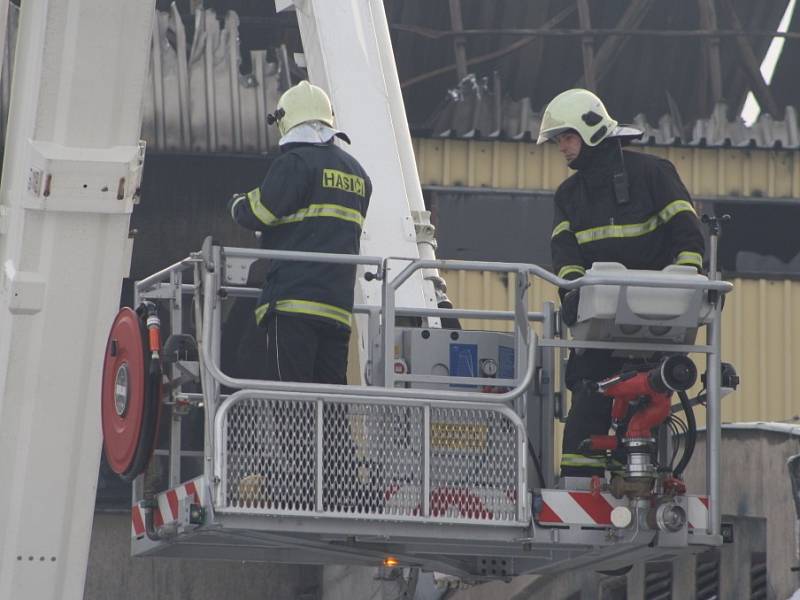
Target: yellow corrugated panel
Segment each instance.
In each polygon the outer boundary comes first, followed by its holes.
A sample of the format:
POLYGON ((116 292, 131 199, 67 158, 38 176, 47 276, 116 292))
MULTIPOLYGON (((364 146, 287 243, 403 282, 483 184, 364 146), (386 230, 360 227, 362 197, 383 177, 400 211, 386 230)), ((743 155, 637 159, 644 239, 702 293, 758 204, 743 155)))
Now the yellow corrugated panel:
POLYGON ((781 420, 791 419, 800 413, 800 400, 794 380, 795 371, 800 370, 800 319, 794 315, 800 314, 800 281, 748 280, 738 279, 733 282, 736 286, 725 307, 723 325, 723 359, 735 364, 741 376, 742 382, 738 392, 724 400, 723 418, 728 421, 781 420))
MULTIPOLYGON (((442 139, 415 139, 414 143, 422 185, 442 185, 520 189, 554 190, 571 172, 553 144, 536 145, 532 143, 471 141, 442 139)), ((637 147, 639 150, 666 158, 673 162, 690 192, 698 196, 719 196, 730 195, 776 197, 800 197, 800 152, 793 150, 721 148, 654 147, 637 147)))
MULTIPOLYGON (((796 390, 795 375, 800 369, 800 281, 737 279, 723 314, 723 359, 735 365, 742 379, 739 391, 723 400, 724 421, 787 420, 800 414, 800 395, 796 390)), ((526 189, 553 189, 570 173, 553 145, 538 146, 524 143, 418 139, 414 141, 423 184, 526 189)), ((700 196, 749 195, 772 197, 800 197, 800 152, 792 151, 715 148, 708 149, 668 147, 644 149, 674 162, 690 192, 700 196)), ((450 296, 459 307, 511 310, 513 306, 513 287, 498 273, 444 273, 448 283, 450 296)), ((529 292, 530 310, 540 310, 543 301, 556 299, 555 289, 535 281, 529 292)), ((489 328, 489 322, 466 322, 468 328, 489 328)), ((698 421, 704 422, 704 412, 698 409, 698 421)), ((704 360, 698 360, 700 369, 704 371, 704 360)), ((697 342, 705 341, 702 332, 697 342)))

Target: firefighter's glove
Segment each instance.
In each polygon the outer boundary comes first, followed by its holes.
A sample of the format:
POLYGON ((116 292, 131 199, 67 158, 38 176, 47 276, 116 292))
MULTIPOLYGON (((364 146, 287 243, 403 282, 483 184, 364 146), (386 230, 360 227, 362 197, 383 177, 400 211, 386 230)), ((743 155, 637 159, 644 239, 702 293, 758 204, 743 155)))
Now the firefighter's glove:
POLYGON ((234 210, 239 201, 247 200, 245 199, 247 198, 246 194, 238 193, 232 196, 228 201, 227 206, 227 211, 235 221, 236 218, 234 210))
POLYGON ((577 321, 580 296, 580 289, 574 289, 568 291, 563 298, 561 306, 561 316, 563 323, 569 327, 573 326, 577 321))

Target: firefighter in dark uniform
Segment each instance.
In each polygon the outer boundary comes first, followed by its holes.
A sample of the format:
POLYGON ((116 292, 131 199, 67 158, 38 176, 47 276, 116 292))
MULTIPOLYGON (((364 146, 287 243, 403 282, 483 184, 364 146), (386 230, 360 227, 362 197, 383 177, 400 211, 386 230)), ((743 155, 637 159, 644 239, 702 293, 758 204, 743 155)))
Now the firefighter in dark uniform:
MULTIPOLYGON (((304 81, 284 92, 269 123, 277 123, 281 134, 279 155, 272 163, 260 187, 233 197, 228 205, 232 218, 240 225, 260 232, 263 249, 359 255, 360 238, 372 191, 371 181, 357 160, 334 143, 337 137, 349 143, 348 136, 335 128, 331 101, 322 89, 304 81)), ((356 265, 299 261, 274 260, 270 263, 255 313, 256 322, 267 331, 266 378, 281 381, 345 384, 356 272, 356 265)), ((314 510, 314 451, 313 436, 316 409, 308 402, 275 407, 272 435, 283 442, 261 471, 239 480, 239 493, 256 500, 282 494, 286 485, 294 489, 291 508, 314 510)), ((344 404, 332 403, 324 405, 324 449, 323 502, 326 509, 373 502, 363 494, 353 500, 358 463, 344 404)))
MULTIPOLYGON (((630 269, 660 270, 671 264, 690 265, 701 271, 703 264, 704 241, 699 220, 688 192, 671 162, 651 155, 622 149, 626 141, 641 136, 641 131, 628 127, 621 127, 608 114, 601 100, 589 90, 571 89, 555 97, 545 109, 537 143, 551 140, 557 143, 570 168, 576 171, 561 184, 556 192, 551 248, 554 272, 560 277, 571 280, 582 276, 594 262, 618 262, 630 269)), ((612 400, 588 389, 585 382, 595 382, 621 371, 625 361, 606 350, 587 350, 581 354, 570 353, 565 382, 574 395, 563 436, 561 470, 562 477, 602 475, 608 463, 605 456, 592 456, 581 452, 581 443, 594 434, 607 435, 610 425, 612 400)), ((563 320, 568 325, 575 324, 579 290, 561 291, 563 320)))
MULTIPOLYGON (((239 225, 261 232, 262 246, 268 249, 346 254, 359 254, 361 232, 372 190, 370 179, 357 160, 334 143, 337 137, 349 142, 345 134, 335 129, 330 99, 322 89, 303 81, 283 94, 273 117, 281 132, 280 155, 271 165, 261 186, 245 194, 234 196, 230 204, 231 215, 239 225)), ((356 266, 325 263, 273 261, 269 268, 256 311, 256 321, 267 330, 267 377, 272 380, 345 384, 356 271, 356 266)))

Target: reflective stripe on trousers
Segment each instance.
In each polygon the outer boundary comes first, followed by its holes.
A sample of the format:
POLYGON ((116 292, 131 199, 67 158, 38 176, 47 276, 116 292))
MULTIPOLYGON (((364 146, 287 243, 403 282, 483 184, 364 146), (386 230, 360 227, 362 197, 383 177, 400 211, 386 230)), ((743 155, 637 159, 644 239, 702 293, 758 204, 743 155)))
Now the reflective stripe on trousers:
MULTIPOLYGON (((332 305, 320 302, 303 300, 289 299, 277 301, 274 306, 276 311, 287 313, 302 314, 313 316, 322 317, 333 320, 350 328, 351 318, 351 312, 332 305)), ((256 322, 260 324, 262 320, 269 310, 271 305, 267 303, 256 308, 255 312, 256 322)))

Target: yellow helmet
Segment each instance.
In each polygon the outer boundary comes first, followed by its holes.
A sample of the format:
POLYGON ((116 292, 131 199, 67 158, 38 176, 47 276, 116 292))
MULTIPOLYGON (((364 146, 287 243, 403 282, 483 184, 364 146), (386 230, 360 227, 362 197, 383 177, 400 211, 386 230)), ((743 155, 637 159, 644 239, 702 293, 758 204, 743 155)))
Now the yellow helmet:
POLYGON ((563 92, 552 99, 545 109, 542 119, 537 143, 541 144, 568 130, 575 130, 580 136, 585 144, 589 146, 596 146, 605 139, 617 134, 618 122, 610 117, 601 99, 589 90, 579 88, 575 88, 563 92))
POLYGON ((277 121, 280 132, 283 136, 294 127, 309 121, 319 121, 334 129, 334 117, 331 102, 326 92, 321 88, 306 81, 302 81, 296 85, 290 88, 281 96, 274 114, 268 116, 268 122, 271 124, 277 121))

